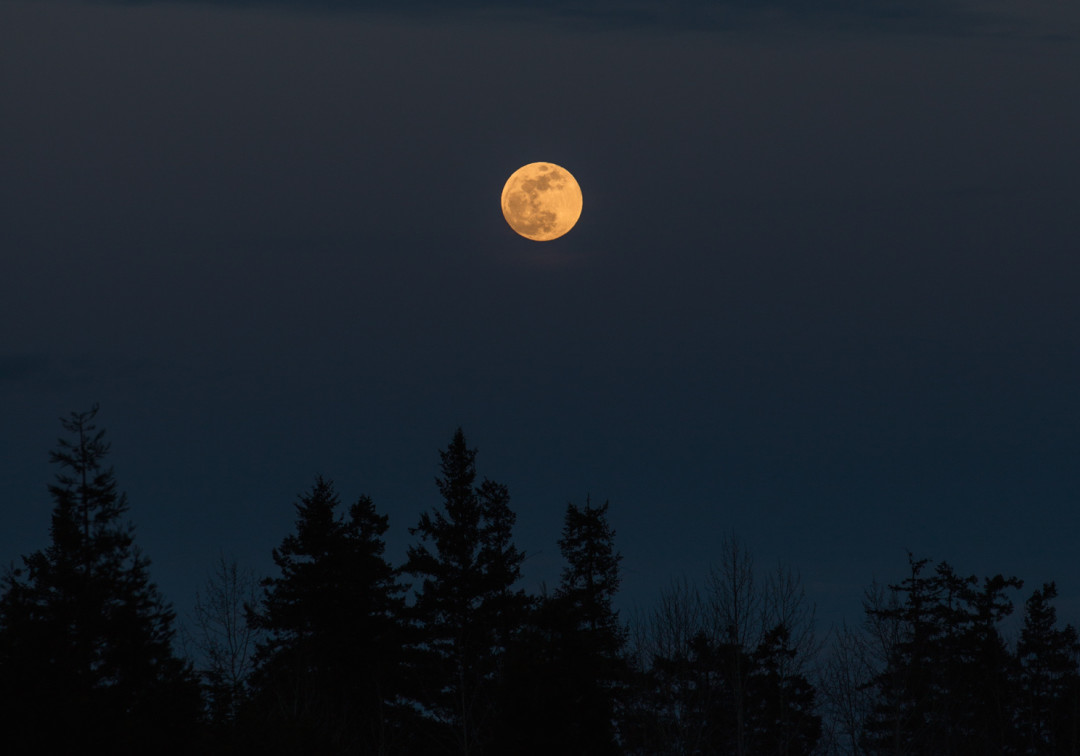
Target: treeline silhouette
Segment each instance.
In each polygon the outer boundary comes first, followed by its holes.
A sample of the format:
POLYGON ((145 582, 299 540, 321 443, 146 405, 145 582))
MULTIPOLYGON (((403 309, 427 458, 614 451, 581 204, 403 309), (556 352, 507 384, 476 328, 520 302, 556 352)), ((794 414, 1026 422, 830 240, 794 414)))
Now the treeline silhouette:
POLYGON ((507 486, 477 477, 475 451, 459 429, 441 455, 437 485, 442 502, 419 517, 405 563, 394 567, 383 555, 388 519, 366 495, 345 507, 331 481, 319 477, 297 502, 295 527, 272 552, 276 573, 261 580, 222 556, 197 596, 190 625, 183 629, 149 577, 148 561, 137 548, 113 470, 104 464, 110 447, 94 424, 97 408, 61 420, 66 434, 50 457, 57 466, 49 545, 6 569, 0 597, 0 752, 7 754, 395 754, 782 755, 811 754, 1039 755, 1080 754, 1080 641, 1074 628, 1056 622, 1054 583, 1045 583, 1025 601, 1020 639, 1009 645, 1000 630, 1022 581, 998 575, 978 581, 943 563, 910 557, 906 577, 896 585, 871 585, 864 594, 865 622, 816 637, 814 613, 796 573, 784 566, 762 573, 736 536, 718 537, 716 560, 701 581, 676 580, 649 609, 623 619, 612 606, 620 585, 620 560, 605 504, 567 504, 559 547, 564 561, 559 585, 531 594, 519 588, 524 554, 513 544, 514 515, 507 486))

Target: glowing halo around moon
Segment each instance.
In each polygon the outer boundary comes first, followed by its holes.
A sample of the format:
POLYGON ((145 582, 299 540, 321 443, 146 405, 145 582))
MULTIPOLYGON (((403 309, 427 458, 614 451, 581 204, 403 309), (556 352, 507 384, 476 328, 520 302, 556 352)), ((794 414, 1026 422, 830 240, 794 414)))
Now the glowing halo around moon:
POLYGON ((577 223, 582 211, 582 196, 580 187, 574 177, 565 169, 552 163, 534 162, 517 169, 509 178, 503 188, 501 200, 503 214, 510 227, 521 236, 536 241, 549 241, 563 236, 577 223))

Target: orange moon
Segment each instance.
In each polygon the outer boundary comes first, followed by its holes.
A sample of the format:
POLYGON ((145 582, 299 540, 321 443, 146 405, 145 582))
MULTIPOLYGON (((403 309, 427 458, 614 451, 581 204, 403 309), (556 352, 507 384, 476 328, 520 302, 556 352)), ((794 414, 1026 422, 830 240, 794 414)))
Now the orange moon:
POLYGON ((549 241, 563 236, 575 225, 580 216, 582 208, 582 193, 576 179, 565 169, 552 163, 534 162, 517 169, 509 178, 503 188, 501 202, 503 214, 510 227, 521 236, 536 241, 549 241))

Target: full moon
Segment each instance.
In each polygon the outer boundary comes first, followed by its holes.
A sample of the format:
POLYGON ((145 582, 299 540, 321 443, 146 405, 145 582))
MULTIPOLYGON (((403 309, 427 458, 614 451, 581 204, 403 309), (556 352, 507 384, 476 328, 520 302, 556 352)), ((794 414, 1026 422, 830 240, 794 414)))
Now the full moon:
POLYGON ((522 236, 535 241, 546 241, 558 238, 567 233, 578 221, 582 208, 582 194, 577 181, 567 170, 555 164, 544 162, 534 162, 521 167, 510 176, 503 189, 501 199, 503 215, 512 229, 522 236))

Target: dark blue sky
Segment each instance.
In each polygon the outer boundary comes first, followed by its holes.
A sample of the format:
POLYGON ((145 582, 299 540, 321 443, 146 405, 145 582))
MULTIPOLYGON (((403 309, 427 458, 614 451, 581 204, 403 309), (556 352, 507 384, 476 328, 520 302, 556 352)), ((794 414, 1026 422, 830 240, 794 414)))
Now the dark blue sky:
POLYGON ((557 579, 559 528, 567 500, 608 499, 624 562, 623 608, 648 603, 673 576, 703 571, 724 535, 738 532, 763 566, 782 560, 800 570, 823 624, 857 616, 863 587, 902 578, 907 549, 972 573, 1016 573, 1032 587, 1056 578, 1062 617, 1080 623, 1080 239, 1080 11, 1052 2, 811 2, 557 3, 538 13, 524 3, 305 3, 77 3, 0 1, 0 559, 5 563, 46 543, 57 418, 100 401, 120 484, 155 577, 181 614, 220 550, 261 572, 293 521, 295 498, 323 473, 349 501, 366 492, 390 518, 390 556, 400 559, 420 511, 437 504, 437 454, 460 424, 479 453, 480 473, 510 486, 529 585, 557 579), (543 159, 573 171, 585 194, 581 222, 566 238, 540 245, 517 237, 502 220, 498 194, 514 168, 543 159))

